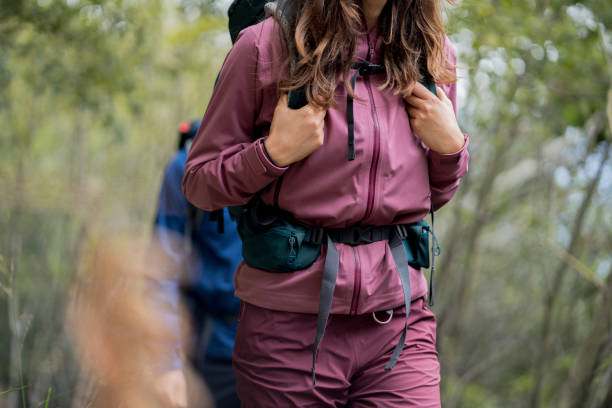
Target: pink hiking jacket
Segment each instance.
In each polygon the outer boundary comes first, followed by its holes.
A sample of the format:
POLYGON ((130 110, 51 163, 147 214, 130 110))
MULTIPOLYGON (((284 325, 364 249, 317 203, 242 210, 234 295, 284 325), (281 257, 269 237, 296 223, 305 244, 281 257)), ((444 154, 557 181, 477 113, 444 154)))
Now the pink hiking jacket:
MULTIPOLYGON (((461 151, 445 155, 429 150, 412 132, 402 96, 376 88, 385 80, 383 75, 359 76, 356 84, 354 106, 356 160, 347 161, 346 90, 341 82, 335 92, 336 108, 329 108, 325 120, 325 141, 322 147, 303 160, 284 168, 275 167, 263 150, 262 141, 268 134, 278 97, 278 78, 285 55, 282 34, 272 17, 245 29, 227 56, 201 125, 189 152, 183 184, 184 195, 197 207, 210 211, 224 207, 245 204, 259 191, 264 202, 290 212, 299 220, 310 225, 339 228, 357 225, 367 226, 411 223, 422 219, 428 214, 431 202, 436 210, 451 199, 468 167, 468 137, 461 151)), ((340 261, 331 314, 359 314, 388 309, 405 305, 401 283, 387 240, 353 247, 337 243, 340 261)), ((271 273, 240 264, 234 278, 236 296, 245 301, 267 309, 317 314, 325 252, 324 247, 321 256, 307 269, 291 273, 271 273)), ((365 61, 369 51, 372 63, 381 63, 382 38, 375 30, 358 38, 356 59, 365 61)), ((410 268, 411 296, 414 300, 427 294, 427 284, 422 271, 410 268)), ((456 84, 440 86, 455 105, 456 84)), ((448 62, 454 65, 456 58, 454 50, 447 39, 448 62)))

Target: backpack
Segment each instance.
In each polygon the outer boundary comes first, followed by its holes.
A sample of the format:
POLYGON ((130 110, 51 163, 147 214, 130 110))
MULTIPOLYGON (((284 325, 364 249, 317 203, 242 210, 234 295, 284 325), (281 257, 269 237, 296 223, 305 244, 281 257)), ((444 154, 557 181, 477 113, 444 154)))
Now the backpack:
POLYGON ((234 0, 228 10, 228 27, 232 43, 233 45, 237 39, 239 33, 244 29, 261 21, 267 17, 265 7, 269 0, 234 0))

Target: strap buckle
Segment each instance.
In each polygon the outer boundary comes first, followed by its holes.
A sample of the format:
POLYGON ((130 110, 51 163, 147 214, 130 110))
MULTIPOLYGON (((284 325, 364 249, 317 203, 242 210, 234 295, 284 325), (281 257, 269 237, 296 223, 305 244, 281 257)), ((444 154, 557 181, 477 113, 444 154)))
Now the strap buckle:
POLYGON ((323 243, 323 240, 325 235, 325 231, 323 228, 319 227, 311 227, 310 229, 310 233, 307 241, 318 245, 323 243))
POLYGON ((351 227, 350 231, 351 245, 357 245, 373 243, 374 242, 373 237, 373 227, 364 227, 354 226, 356 227, 351 227))
POLYGON ((401 240, 405 239, 408 235, 408 231, 405 225, 403 224, 396 224, 394 227, 395 232, 399 239, 401 240))
POLYGON ((361 76, 365 76, 383 73, 385 72, 384 66, 367 62, 355 62, 352 67, 357 70, 361 76))

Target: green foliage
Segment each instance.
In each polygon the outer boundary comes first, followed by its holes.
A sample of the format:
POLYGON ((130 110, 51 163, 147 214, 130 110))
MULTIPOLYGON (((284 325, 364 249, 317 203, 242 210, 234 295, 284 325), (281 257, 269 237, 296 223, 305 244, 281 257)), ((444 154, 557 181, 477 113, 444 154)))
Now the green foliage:
MULTIPOLYGON (((442 389, 446 407, 481 407, 497 403, 505 407, 561 406, 571 373, 579 363, 576 356, 596 322, 592 315, 604 283, 595 273, 596 266, 609 259, 611 221, 605 209, 610 198, 612 169, 608 160, 593 198, 586 206, 584 219, 576 225, 578 216, 611 135, 604 114, 612 77, 610 38, 612 31, 612 10, 602 0, 578 3, 563 1, 464 1, 450 12, 451 36, 459 50, 459 69, 465 97, 460 114, 464 130, 472 135, 470 171, 458 198, 441 212, 441 224, 451 225, 442 240, 443 256, 438 288, 439 338, 443 371, 442 389), (542 342, 545 311, 551 309, 549 342, 542 342), (547 304, 556 281, 560 282, 552 308, 547 304), (451 245, 451 254, 443 248, 451 245)), ((609 388, 609 380, 601 376, 588 383, 592 390, 609 388)), ((580 406, 600 407, 594 398, 580 406)), ((607 343, 607 337, 596 341, 607 343)))
POLYGON ((490 408, 503 407, 504 405, 499 403, 497 396, 489 390, 479 385, 474 383, 475 384, 468 384, 468 385, 463 392, 461 403, 463 406, 470 407, 475 407, 490 408))
POLYGON ((74 396, 79 382, 79 372, 72 346, 65 332, 65 310, 78 269, 80 255, 89 235, 104 228, 110 237, 127 232, 143 239, 147 236, 158 184, 164 164, 174 149, 178 122, 202 116, 217 72, 229 45, 223 17, 200 1, 200 14, 195 18, 181 5, 175 7, 156 1, 85 1, 41 0, 37 1, 4 1, 0 9, 0 180, 0 355, 0 391, 13 390, 0 397, 1 406, 68 406, 74 396), (20 371, 27 389, 20 389, 20 371))

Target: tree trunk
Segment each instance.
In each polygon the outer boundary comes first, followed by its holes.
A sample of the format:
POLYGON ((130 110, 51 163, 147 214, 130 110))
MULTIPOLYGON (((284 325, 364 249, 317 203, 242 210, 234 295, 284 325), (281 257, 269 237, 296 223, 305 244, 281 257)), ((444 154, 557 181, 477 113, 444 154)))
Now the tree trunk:
POLYGON ((589 398, 589 391, 596 372, 600 364, 606 348, 612 328, 612 267, 611 267, 606 281, 606 285, 599 294, 597 299, 591 327, 583 342, 580 350, 577 355, 569 376, 563 388, 564 391, 558 405, 561 408, 581 408, 589 398))
MULTIPOLYGON (((536 355, 534 359, 534 374, 535 384, 531 394, 529 406, 535 408, 539 406, 541 390, 545 374, 547 370, 551 340, 551 329, 553 316, 557 300, 561 290, 568 266, 568 260, 564 259, 557 268, 553 276, 552 286, 545 298, 543 318, 542 319, 539 345, 536 350, 536 355)), ((605 143, 603 156, 596 174, 589 185, 573 224, 571 239, 570 243, 566 251, 568 255, 574 255, 578 247, 587 211, 590 206, 603 172, 606 163, 609 156, 609 148, 605 143)))
MULTIPOLYGON (((597 370, 603 357, 612 333, 612 265, 604 286, 597 298, 591 327, 577 355, 569 376, 563 388, 564 392, 560 399, 559 408, 575 408, 582 407, 589 398, 589 391, 597 370)), ((608 92, 607 115, 609 128, 612 134, 612 87, 608 92)), ((610 147, 606 146, 609 155, 610 147)), ((612 398, 612 392, 607 396, 612 398)))
MULTIPOLYGON (((14 201, 10 212, 7 235, 8 241, 8 248, 7 252, 8 258, 9 281, 8 316, 10 335, 10 363, 9 386, 12 388, 23 387, 22 378, 22 352, 21 347, 25 336, 26 326, 20 318, 18 291, 16 285, 16 272, 19 266, 19 261, 22 248, 22 232, 21 228, 24 204, 24 191, 25 173, 23 155, 21 152, 17 164, 17 176, 15 182, 14 190, 16 199, 14 201)), ((13 408, 18 406, 18 398, 23 399, 25 391, 20 391, 7 394, 7 407, 13 408)))
MULTIPOLYGON (((474 219, 461 241, 466 242, 465 257, 461 268, 454 267, 459 277, 456 293, 450 297, 439 313, 438 324, 439 332, 445 331, 446 327, 449 335, 458 335, 461 317, 469 291, 469 284, 472 278, 474 256, 480 234, 484 225, 483 221, 486 216, 486 210, 496 176, 503 170, 507 152, 516 139, 508 135, 505 140, 497 147, 488 165, 485 178, 478 189, 474 219)), ((440 270, 445 270, 451 267, 452 256, 446 258, 440 270)), ((458 237, 451 237, 450 241, 459 241, 458 237)), ((453 229, 459 232, 459 228, 453 229)))

